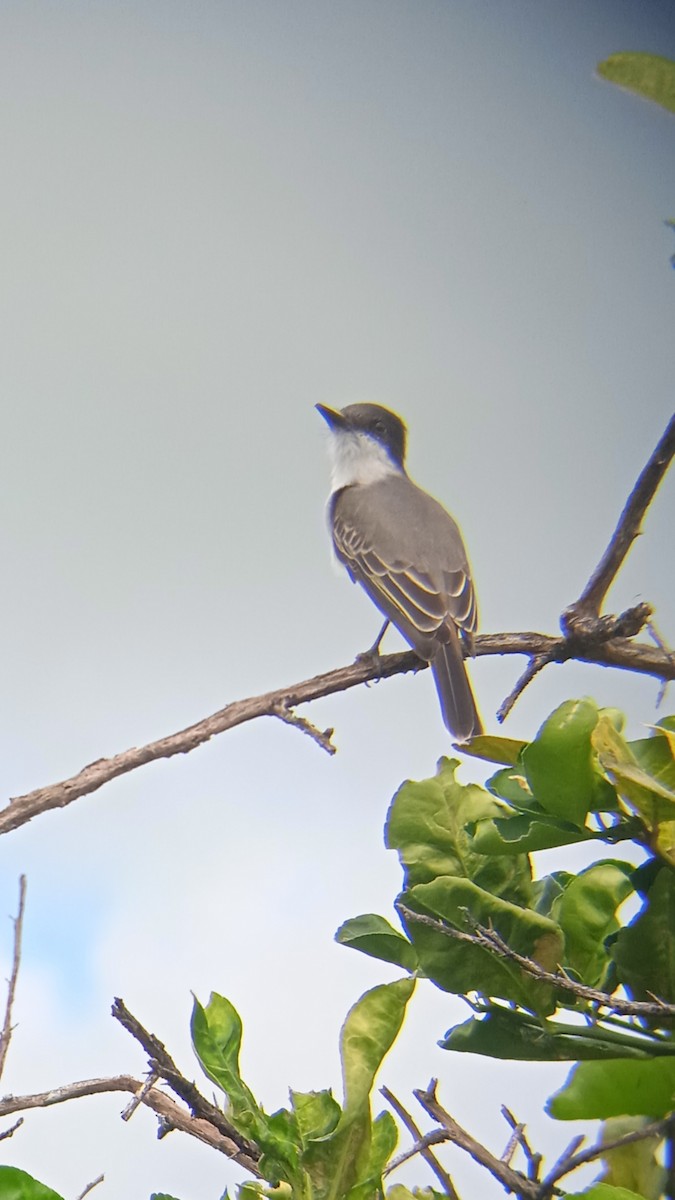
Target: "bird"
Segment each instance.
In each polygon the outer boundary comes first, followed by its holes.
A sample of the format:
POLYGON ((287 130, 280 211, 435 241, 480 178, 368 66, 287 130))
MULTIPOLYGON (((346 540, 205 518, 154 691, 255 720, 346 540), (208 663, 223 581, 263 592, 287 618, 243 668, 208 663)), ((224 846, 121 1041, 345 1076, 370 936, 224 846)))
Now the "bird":
POLYGON ((376 653, 389 622, 395 626, 418 655, 430 664, 438 694, 443 722, 460 744, 482 733, 482 725, 466 670, 464 648, 471 654, 477 622, 477 604, 469 563, 459 527, 442 505, 410 479, 405 467, 407 432, 404 422, 396 413, 376 403, 352 403, 339 410, 318 403, 315 407, 329 427, 332 470, 328 515, 335 553, 353 581, 360 584, 386 620, 371 653, 376 653))

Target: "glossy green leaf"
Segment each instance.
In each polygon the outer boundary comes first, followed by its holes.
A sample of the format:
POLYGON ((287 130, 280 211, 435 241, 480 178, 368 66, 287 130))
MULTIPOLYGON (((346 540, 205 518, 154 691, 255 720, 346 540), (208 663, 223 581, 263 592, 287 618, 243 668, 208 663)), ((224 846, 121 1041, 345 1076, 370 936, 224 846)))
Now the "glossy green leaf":
MULTIPOLYGON (((486 788, 492 794, 508 802, 511 807, 517 810, 537 815, 545 814, 545 810, 534 798, 531 791, 521 763, 514 766, 508 766, 495 773, 486 781, 486 788)), ((508 815, 502 812, 501 816, 508 815)))
POLYGON ((396 849, 405 872, 406 886, 429 882, 438 876, 456 876, 470 879, 486 891, 517 903, 527 904, 531 885, 530 861, 524 856, 502 857, 478 854, 473 848, 469 829, 479 821, 503 815, 504 808, 481 788, 474 784, 462 785, 454 777, 457 761, 442 759, 436 776, 421 782, 407 782, 398 791, 389 810, 385 834, 387 847, 396 849))
POLYGON ((588 813, 596 805, 598 778, 594 762, 591 737, 599 718, 598 709, 592 700, 565 701, 545 722, 534 741, 525 748, 522 758, 524 772, 533 795, 546 811, 581 828, 584 824, 588 813))
POLYGON ((570 823, 545 814, 520 813, 513 816, 478 822, 473 835, 472 846, 475 851, 482 854, 524 854, 593 839, 596 835, 589 830, 582 830, 570 823))
MULTIPOLYGON (((413 909, 439 917, 457 929, 470 932, 474 924, 495 929, 506 943, 517 952, 531 958, 547 970, 555 970, 562 957, 563 937, 557 924, 533 910, 513 904, 480 888, 468 879, 446 877, 415 887, 403 896, 403 902, 413 909)), ((552 986, 537 981, 514 963, 480 947, 453 939, 420 923, 409 921, 408 928, 423 970, 441 989, 459 994, 473 992, 509 1000, 541 1013, 551 1012, 555 1006, 552 986)))
POLYGON ((546 1111, 557 1120, 574 1120, 604 1119, 624 1115, 642 1115, 655 1119, 665 1116, 673 1110, 675 1094, 675 1057, 664 1057, 644 1061, 621 1059, 603 1062, 584 1062, 573 1068, 563 1088, 552 1096, 546 1104, 546 1111))
POLYGON ((195 998, 191 1026, 193 1045, 202 1068, 212 1081, 227 1094, 231 1108, 230 1117, 237 1128, 243 1132, 250 1131, 252 1136, 257 1136, 262 1118, 262 1114, 250 1090, 242 1081, 239 1068, 239 1058, 242 1036, 242 1022, 234 1006, 224 997, 212 992, 208 1006, 204 1008, 195 998))
POLYGON ((538 1020, 529 1014, 497 1007, 483 1018, 474 1017, 450 1030, 440 1044, 444 1049, 483 1055, 496 1059, 526 1061, 555 1061, 616 1060, 618 1056, 646 1061, 651 1059, 649 1041, 597 1026, 593 1027, 566 1025, 558 1021, 538 1020))
POLYGON ((619 928, 615 913, 618 907, 632 892, 631 875, 634 868, 621 861, 607 860, 595 864, 571 878, 554 904, 551 915, 561 925, 565 938, 565 967, 574 972, 577 979, 588 986, 595 987, 602 986, 610 959, 604 940, 619 928))
POLYGON ((375 914, 364 914, 344 922, 335 935, 335 939, 338 943, 358 950, 372 957, 391 963, 411 972, 417 969, 417 958, 414 948, 401 932, 394 929, 386 919, 375 914))
POLYGON ((620 930, 611 948, 619 979, 635 1000, 650 1000, 656 997, 668 1003, 675 1003, 675 873, 665 865, 656 874, 639 913, 627 926, 620 930))
POLYGON ((31 1177, 28 1173, 11 1166, 0 1166, 0 1200, 63 1200, 55 1191, 31 1177))
POLYGON ((600 76, 611 82, 661 106, 675 113, 675 62, 667 58, 643 52, 620 52, 599 63, 597 69, 600 76))
POLYGON ((516 764, 523 749, 527 743, 523 741, 494 735, 482 734, 472 739, 470 743, 463 749, 463 753, 482 760, 502 764, 506 766, 512 766, 516 764))
POLYGON ((299 1182, 299 1139, 293 1115, 282 1109, 269 1117, 258 1105, 252 1093, 241 1078, 239 1062, 242 1034, 241 1020, 235 1008, 225 997, 212 993, 208 1006, 204 1008, 195 998, 191 1026, 193 1045, 203 1070, 226 1094, 229 1102, 228 1118, 239 1132, 253 1140, 261 1148, 262 1156, 259 1165, 264 1178, 273 1183, 284 1181, 293 1185, 299 1182))

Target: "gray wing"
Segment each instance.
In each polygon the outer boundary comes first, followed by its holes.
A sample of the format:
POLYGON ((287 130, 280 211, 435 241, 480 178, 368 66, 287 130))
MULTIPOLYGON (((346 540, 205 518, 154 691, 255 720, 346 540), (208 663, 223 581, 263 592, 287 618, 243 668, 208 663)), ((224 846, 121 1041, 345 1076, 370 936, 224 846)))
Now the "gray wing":
POLYGON ((367 487, 345 488, 335 499, 333 507, 333 535, 336 552, 354 580, 360 583, 380 609, 424 657, 432 657, 438 646, 452 640, 458 628, 470 636, 477 626, 477 606, 468 561, 459 529, 447 512, 431 497, 416 487, 404 476, 398 476, 367 487))

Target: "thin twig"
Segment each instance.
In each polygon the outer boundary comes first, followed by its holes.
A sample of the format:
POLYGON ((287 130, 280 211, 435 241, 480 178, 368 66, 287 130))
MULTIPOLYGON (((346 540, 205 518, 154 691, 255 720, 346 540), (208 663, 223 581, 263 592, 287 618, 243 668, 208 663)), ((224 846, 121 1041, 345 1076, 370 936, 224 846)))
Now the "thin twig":
POLYGON ((0 1132, 0 1141, 10 1138, 24 1122, 24 1118, 19 1118, 13 1125, 6 1130, 0 1132))
POLYGON ((411 1159, 419 1154, 423 1156, 429 1147, 450 1140, 446 1130, 437 1129, 421 1136, 413 1145, 390 1161, 383 1171, 383 1175, 387 1176, 411 1159))
MULTIPOLYGON (((438 1161, 433 1153, 428 1147, 428 1142, 425 1146, 421 1145, 423 1138, 421 1132, 414 1119, 388 1087, 382 1086, 380 1092, 397 1114, 410 1133, 416 1140, 418 1150, 445 1190, 446 1194, 453 1200, 460 1200, 450 1176, 438 1161)), ((394 1169, 392 1164, 390 1169, 394 1169)))
POLYGON ((140 1089, 120 1115, 123 1121, 128 1122, 140 1105, 143 1104, 148 1093, 158 1082, 161 1077, 158 1071, 151 1071, 140 1089))
POLYGON ((580 1167, 605 1156, 606 1152, 637 1142, 653 1138, 661 1138, 674 1128, 675 1120, 671 1114, 668 1118, 655 1121, 605 1142, 600 1142, 584 1151, 577 1153, 577 1148, 583 1140, 583 1135, 575 1138, 542 1182, 542 1189, 552 1190, 553 1186, 557 1181, 580 1167))
POLYGON ((97 1186, 104 1181, 105 1177, 102 1172, 97 1178, 90 1182, 78 1196, 75 1200, 82 1200, 97 1186))
POLYGON ((312 738, 323 749, 330 755, 335 755, 337 749, 331 740, 335 730, 331 728, 322 731, 305 718, 298 715, 290 708, 287 702, 280 702, 274 709, 274 715, 284 722, 297 728, 312 738))
POLYGON ((670 1018, 675 1017, 675 1005, 656 1000, 652 1002, 630 1001, 601 991, 576 982, 563 973, 555 973, 547 971, 532 960, 516 952, 493 930, 476 924, 471 932, 457 929, 442 920, 416 912, 401 902, 397 902, 395 908, 405 920, 426 926, 452 939, 472 944, 513 962, 529 975, 560 990, 566 991, 597 1006, 628 1016, 670 1018))
POLYGON ((640 527, 646 512, 675 454, 675 418, 674 414, 649 460, 643 469, 624 507, 613 535, 601 559, 578 600, 567 609, 563 616, 563 628, 568 632, 574 632, 586 617, 598 616, 604 599, 633 542, 640 532, 640 527))
POLYGON ((496 714, 499 723, 503 723, 511 711, 520 695, 540 671, 554 659, 550 653, 531 657, 527 666, 517 681, 512 690, 499 707, 496 714))
POLYGON ((509 1165, 503 1162, 457 1123, 452 1116, 443 1109, 436 1097, 437 1080, 432 1080, 427 1090, 415 1090, 413 1094, 428 1114, 448 1132, 451 1141, 471 1156, 478 1164, 486 1169, 500 1182, 507 1192, 513 1192, 523 1200, 539 1200, 540 1193, 538 1184, 528 1179, 509 1165))
POLYGON ((518 1142, 524 1153, 528 1164, 528 1178, 534 1181, 538 1180, 542 1157, 540 1153, 533 1151, 525 1134, 525 1125, 517 1120, 511 1111, 505 1105, 501 1105, 501 1112, 507 1122, 518 1136, 518 1142))
POLYGON ((14 941, 12 969, 9 981, 3 1026, 0 1035, 0 1078, 2 1075, 12 1034, 11 1018, 20 964, 22 935, 26 892, 26 877, 22 874, 19 879, 19 901, 17 915, 13 920, 14 926, 14 941))

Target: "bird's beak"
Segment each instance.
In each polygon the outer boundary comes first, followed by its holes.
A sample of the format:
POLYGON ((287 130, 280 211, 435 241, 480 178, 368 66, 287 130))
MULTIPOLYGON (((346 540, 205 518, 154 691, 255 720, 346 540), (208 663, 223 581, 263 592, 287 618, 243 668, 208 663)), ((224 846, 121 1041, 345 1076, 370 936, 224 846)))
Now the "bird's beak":
POLYGON ((331 429, 341 429, 345 427, 346 420, 343 414, 339 411, 330 408, 321 404, 315 404, 317 410, 327 423, 331 429))

